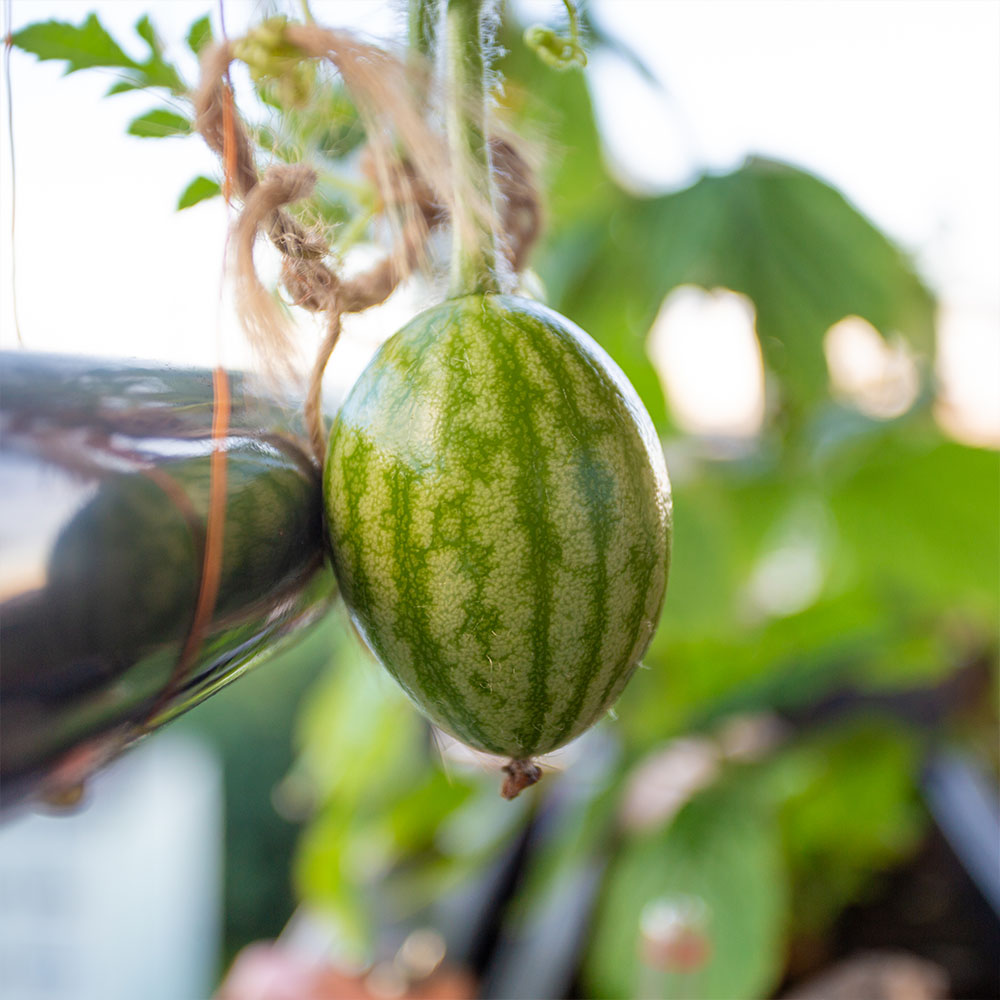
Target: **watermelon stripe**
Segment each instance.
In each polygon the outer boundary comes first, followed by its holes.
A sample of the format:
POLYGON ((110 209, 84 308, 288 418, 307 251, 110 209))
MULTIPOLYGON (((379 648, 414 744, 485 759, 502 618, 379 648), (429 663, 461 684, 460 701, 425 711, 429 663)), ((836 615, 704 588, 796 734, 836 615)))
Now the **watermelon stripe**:
MULTIPOLYGON (((569 731, 577 727, 588 688, 601 666, 600 651, 609 616, 607 597, 609 577, 605 560, 596 559, 587 577, 588 606, 582 617, 582 631, 585 637, 583 654, 577 668, 574 689, 556 723, 558 730, 569 731)), ((580 447, 575 463, 573 485, 590 513, 587 523, 595 553, 605 552, 611 537, 611 525, 616 501, 613 472, 602 460, 601 450, 590 443, 587 437, 581 435, 580 447)), ((578 428, 594 431, 594 421, 587 422, 577 399, 578 390, 569 369, 569 361, 565 354, 560 354, 551 342, 539 340, 532 345, 546 371, 551 375, 567 407, 566 432, 576 437, 578 428)))
MULTIPOLYGON (((460 601, 462 617, 459 631, 466 640, 462 653, 453 663, 451 672, 457 685, 464 686, 469 701, 492 700, 503 708, 507 699, 497 695, 494 683, 494 663, 491 656, 491 638, 502 622, 501 610, 487 598, 486 585, 495 546, 478 540, 475 533, 476 521, 474 496, 469 483, 488 483, 497 439, 468 420, 468 412, 476 403, 475 392, 470 387, 474 370, 472 360, 461 340, 461 326, 453 321, 442 336, 455 338, 455 350, 461 361, 450 369, 444 392, 453 403, 442 416, 442 436, 468 455, 463 475, 440 502, 434 521, 434 543, 442 551, 462 551, 457 560, 468 583, 467 592, 460 601)), ((497 745, 483 735, 482 742, 486 748, 497 749, 497 745)))
POLYGON ((501 329, 493 341, 499 374, 506 391, 498 402, 509 432, 520 442, 519 467, 514 489, 516 509, 527 535, 525 584, 531 598, 533 612, 529 637, 531 659, 522 702, 527 717, 514 731, 522 756, 529 756, 534 752, 542 732, 548 696, 546 679, 551 665, 550 647, 548 641, 552 602, 550 563, 560 558, 557 530, 547 515, 546 482, 537 472, 544 460, 544 452, 538 431, 532 418, 536 403, 534 390, 519 376, 521 366, 516 350, 501 329))
MULTIPOLYGON (((435 703, 443 703, 446 716, 451 719, 457 735, 464 740, 482 740, 483 734, 470 715, 461 692, 446 671, 447 654, 435 640, 428 613, 431 600, 428 562, 417 547, 396 546, 396 578, 398 585, 398 597, 392 629, 394 639, 409 646, 415 658, 427 666, 423 672, 413 673, 411 683, 416 689, 413 693, 435 703)), ((396 465, 388 476, 390 498, 390 523, 406 536, 414 530, 413 471, 396 465)))
MULTIPOLYGON (((639 659, 652 635, 652 627, 641 641, 642 649, 638 652, 633 648, 627 649, 621 659, 609 673, 608 679, 599 696, 595 715, 604 711, 604 707, 617 696, 624 687, 631 674, 638 665, 639 659)), ((630 616, 631 620, 637 622, 650 621, 643 617, 649 593, 637 588, 630 616)), ((643 546, 633 546, 630 555, 629 565, 638 566, 637 575, 641 574, 648 564, 648 550, 643 546)))
MULTIPOLYGON (((614 509, 623 506, 621 495, 610 496, 607 504, 598 504, 595 512, 594 480, 604 473, 615 483, 614 469, 625 467, 627 471, 626 482, 637 483, 648 477, 648 462, 633 449, 615 449, 619 440, 613 420, 605 419, 602 412, 599 418, 590 420, 589 432, 604 432, 592 434, 597 446, 582 446, 580 454, 595 453, 588 483, 586 475, 579 489, 593 515, 589 518, 589 527, 596 537, 597 550, 612 556, 623 543, 623 538, 612 535, 628 536, 632 531, 646 534, 646 552, 656 553, 655 524, 651 519, 628 524, 627 531, 614 532, 609 523, 615 516, 614 509), (609 447, 615 454, 608 454, 609 447)), ((623 688, 622 671, 638 657, 630 646, 626 648, 606 683, 598 688, 596 704, 591 705, 587 694, 604 660, 601 637, 597 637, 594 661, 585 660, 579 669, 577 687, 557 723, 558 729, 577 732, 589 725, 605 710, 614 687, 623 688)), ((600 614, 600 630, 604 638, 608 638, 611 610, 606 598, 611 569, 607 560, 598 561, 595 567, 597 579, 591 581, 591 591, 595 596, 600 614)), ((570 386, 573 382, 565 356, 546 349, 546 363, 561 387, 570 386)), ((639 579, 647 578, 656 563, 655 556, 638 565, 630 559, 624 575, 639 579)), ((620 618, 630 623, 640 621, 646 594, 637 589, 628 612, 620 618)), ((585 425, 586 421, 572 389, 562 393, 577 426, 585 425)), ((593 370, 585 358, 582 364, 593 370)), ((641 643, 643 652, 648 641, 641 643)))
MULTIPOLYGON (((337 491, 335 495, 340 505, 338 521, 344 525, 345 546, 355 547, 360 534, 359 528, 362 522, 360 507, 363 494, 349 491, 337 491)), ((361 436, 353 434, 353 451, 344 451, 341 456, 340 465, 340 478, 344 479, 361 476, 373 450, 372 445, 361 436)), ((364 567, 358 559, 353 559, 353 572, 346 578, 351 588, 353 601, 367 605, 372 602, 373 596, 364 567)), ((326 471, 329 479, 332 463, 327 463, 326 471)), ((326 489, 327 498, 331 495, 330 490, 326 489)))

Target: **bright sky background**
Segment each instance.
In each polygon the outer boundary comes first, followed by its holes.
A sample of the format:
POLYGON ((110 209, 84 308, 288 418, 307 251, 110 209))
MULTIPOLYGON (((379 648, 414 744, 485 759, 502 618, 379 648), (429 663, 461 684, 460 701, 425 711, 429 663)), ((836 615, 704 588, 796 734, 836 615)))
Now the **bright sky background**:
MULTIPOLYGON (((595 17, 642 54, 664 85, 658 93, 617 59, 595 58, 590 69, 612 159, 623 176, 642 189, 657 190, 684 185, 703 169, 732 169, 750 152, 787 159, 830 181, 910 252, 942 301, 943 373, 980 421, 1000 426, 1000 6, 991 0, 758 2, 754 0, 594 0, 595 17)), ((141 140, 124 135, 127 120, 156 104, 140 93, 101 99, 114 77, 87 71, 62 80, 60 66, 12 53, 13 109, 17 175, 16 288, 22 342, 31 349, 148 357, 196 364, 245 364, 247 356, 219 286, 227 213, 218 201, 175 214, 175 200, 192 175, 217 172, 213 157, 197 139, 141 140)), ((166 41, 180 45, 189 22, 216 5, 200 0, 103 0, 10 0, 13 26, 52 17, 79 22, 94 8, 117 39, 132 42, 131 24, 148 9, 166 41)), ((380 36, 399 30, 403 20, 400 5, 373 0, 311 0, 318 20, 380 36)), ((10 150, 4 128, 0 193, 0 347, 15 346, 11 289, 10 150)), ((393 330, 407 303, 393 303, 339 348, 340 379, 351 379, 378 337, 393 330)), ((236 35, 262 5, 226 0, 227 29, 236 35)), ((558 22, 563 4, 541 0, 520 5, 532 19, 558 22)), ((687 300, 684 315, 698 317, 687 300)))

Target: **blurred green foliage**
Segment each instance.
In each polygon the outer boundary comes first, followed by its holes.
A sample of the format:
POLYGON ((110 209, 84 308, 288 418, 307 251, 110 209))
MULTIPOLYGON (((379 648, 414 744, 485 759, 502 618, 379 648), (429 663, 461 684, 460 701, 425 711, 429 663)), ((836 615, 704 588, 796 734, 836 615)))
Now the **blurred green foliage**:
MULTIPOLYGON (((970 658, 995 657, 1000 537, 997 455, 947 439, 933 419, 934 299, 905 255, 828 183, 792 165, 755 158, 726 174, 704 174, 684 189, 643 197, 626 190, 607 169, 585 74, 553 71, 530 50, 508 11, 502 26, 503 115, 543 153, 547 232, 532 261, 552 305, 587 329, 625 369, 675 455, 675 554, 664 617, 645 663, 599 736, 614 747, 599 780, 577 785, 597 742, 582 740, 577 759, 512 805, 499 800, 496 774, 442 756, 426 725, 340 624, 329 623, 287 661, 273 664, 192 715, 191 722, 211 732, 228 760, 230 938, 275 932, 292 904, 274 859, 286 857, 292 829, 270 809, 268 788, 288 769, 280 794, 290 815, 310 817, 293 864, 297 896, 328 912, 356 953, 377 954, 382 929, 426 912, 485 875, 547 813, 557 818, 500 920, 508 934, 543 925, 576 875, 587 872, 600 882, 581 982, 595 996, 753 997, 767 994, 781 978, 790 940, 822 933, 842 908, 869 891, 876 876, 915 848, 927 823, 916 788, 926 748, 951 725, 947 705, 921 725, 893 707, 892 692, 929 692, 970 658), (685 284, 738 291, 752 300, 769 393, 766 421, 752 446, 723 459, 704 441, 679 429, 647 351, 647 335, 668 291, 685 284), (915 359, 922 385, 910 410, 891 420, 874 419, 832 394, 822 345, 827 329, 847 316, 862 316, 884 336, 900 336, 915 359), (620 804, 637 765, 693 731, 718 749, 711 780, 691 787, 654 828, 632 829, 620 804), (643 938, 643 915, 659 904, 693 907, 695 930, 707 938, 707 956, 688 972, 657 967, 643 938), (790 553, 809 562, 813 580, 782 606, 760 600, 760 575, 790 553), (784 718, 779 737, 743 758, 723 749, 727 722, 784 718), (289 749, 290 719, 300 692, 331 649, 333 665, 313 686, 296 723, 294 764, 289 749), (839 691, 843 710, 825 716, 819 707, 839 691)), ((317 76, 314 100, 284 108, 280 89, 262 82, 261 145, 281 158, 314 157, 322 166, 318 219, 331 225, 371 211, 354 155, 362 139, 356 114, 339 83, 317 76)), ((135 27, 152 52, 145 64, 127 57, 92 15, 80 26, 36 25, 15 34, 14 45, 75 68, 117 66, 131 85, 177 89, 147 18, 135 27)), ((153 113, 131 127, 136 135, 184 131, 153 113)), ((198 177, 181 197, 181 208, 217 192, 213 180, 198 177)), ((592 43, 622 55, 619 46, 592 24, 592 43)), ((191 28, 192 50, 211 36, 204 19, 191 28)))
POLYGON ((822 730, 798 741, 763 770, 763 779, 781 808, 780 825, 790 874, 797 889, 794 898, 794 924, 803 932, 821 933, 847 904, 862 897, 872 886, 872 877, 917 845, 925 820, 912 792, 912 777, 919 763, 919 747, 913 733, 889 720, 867 718, 822 730))
POLYGON ((182 717, 175 725, 196 734, 217 752, 223 764, 226 833, 224 867, 225 917, 223 935, 226 964, 247 943, 279 934, 296 903, 288 864, 298 835, 297 826, 274 808, 280 786, 295 757, 289 733, 305 696, 320 679, 339 634, 335 615, 328 615, 307 637, 260 668, 249 672, 221 696, 209 699, 182 717))
POLYGON ((586 965, 594 995, 601 997, 730 997, 763 995, 773 983, 775 969, 781 967, 786 916, 787 876, 781 854, 779 831, 766 799, 734 780, 710 789, 686 805, 665 829, 631 838, 617 854, 610 869, 586 965), (688 971, 683 954, 670 954, 678 949, 677 923, 690 934, 704 936, 708 953, 706 960, 688 971), (643 937, 637 949, 636 928, 640 929, 643 937))

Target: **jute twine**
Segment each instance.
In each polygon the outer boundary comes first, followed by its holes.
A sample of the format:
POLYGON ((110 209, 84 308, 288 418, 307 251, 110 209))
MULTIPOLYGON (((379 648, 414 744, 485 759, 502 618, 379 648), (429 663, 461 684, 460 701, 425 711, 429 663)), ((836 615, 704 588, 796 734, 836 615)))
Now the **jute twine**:
MULTIPOLYGON (((262 230, 282 255, 281 281, 294 304, 325 316, 325 333, 312 366, 304 404, 304 418, 313 452, 321 466, 327 449, 321 402, 323 374, 341 333, 343 315, 361 312, 384 301, 403 279, 424 263, 429 233, 448 219, 453 198, 471 196, 454 190, 445 141, 428 124, 424 115, 426 77, 385 51, 345 33, 311 25, 287 25, 284 38, 306 56, 332 62, 353 97, 366 132, 364 167, 378 190, 382 208, 397 235, 388 254, 366 272, 349 279, 339 275, 324 236, 300 224, 284 207, 311 196, 317 182, 317 172, 306 163, 273 165, 259 176, 248 130, 235 110, 227 73, 235 55, 232 42, 209 46, 201 56, 201 83, 193 96, 196 128, 224 164, 227 182, 243 205, 232 232, 237 311, 252 347, 268 367, 288 374, 294 346, 283 314, 257 275, 252 249, 262 230)), ((488 225, 497 233, 505 263, 514 274, 521 270, 540 229, 540 205, 531 170, 510 139, 493 138, 490 143, 498 195, 496 207, 481 193, 473 192, 488 225)))

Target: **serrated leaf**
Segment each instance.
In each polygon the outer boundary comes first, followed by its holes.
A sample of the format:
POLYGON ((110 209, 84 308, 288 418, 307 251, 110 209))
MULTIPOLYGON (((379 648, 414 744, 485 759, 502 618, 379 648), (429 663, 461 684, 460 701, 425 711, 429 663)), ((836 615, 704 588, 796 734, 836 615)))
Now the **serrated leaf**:
POLYGON ((218 195, 221 191, 219 183, 213 179, 203 176, 199 176, 193 179, 182 193, 178 201, 177 209, 181 210, 192 206, 200 202, 218 195))
POLYGON ((139 137, 148 138, 158 138, 171 137, 189 134, 191 130, 191 122, 184 117, 172 111, 165 109, 155 109, 132 120, 127 129, 128 134, 139 137))
POLYGON ((786 875, 777 827, 766 802, 756 790, 733 782, 704 792, 682 809, 668 829, 636 839, 622 847, 609 873, 605 891, 584 971, 593 996, 611 998, 647 996, 740 1000, 769 995, 780 974, 783 962, 782 943, 787 907, 786 875), (707 953, 697 967, 685 973, 664 968, 654 960, 658 942, 650 942, 642 930, 654 908, 688 904, 701 908, 702 919, 693 926, 707 942, 707 953))
POLYGON ((129 79, 115 84, 109 91, 109 95, 146 87, 163 87, 175 94, 184 94, 186 87, 176 68, 164 60, 160 41, 149 18, 145 15, 135 24, 135 30, 150 49, 150 58, 144 62, 138 62, 127 55, 102 25, 97 15, 92 13, 79 27, 67 22, 51 21, 28 25, 12 36, 12 44, 35 55, 41 60, 65 60, 67 74, 89 68, 113 68, 129 70, 132 74, 129 79))
POLYGON ((102 25, 96 14, 91 13, 81 25, 77 26, 67 22, 49 21, 29 25, 14 34, 11 43, 22 50, 36 55, 39 60, 63 60, 67 62, 66 74, 93 67, 138 68, 138 64, 122 50, 102 25))
POLYGON ((141 65, 145 86, 161 86, 176 94, 185 92, 185 86, 176 68, 164 59, 162 43, 148 15, 143 15, 135 25, 135 31, 149 47, 151 57, 141 65))
POLYGON ((162 46, 154 27, 148 15, 144 13, 136 23, 134 27, 136 32, 147 44, 154 56, 160 54, 162 50, 162 46))
POLYGON ((199 55, 203 47, 213 41, 213 34, 209 14, 193 22, 189 29, 186 39, 188 47, 195 55, 199 55))
POLYGON ((187 88, 176 69, 172 65, 160 60, 152 60, 142 65, 142 72, 144 77, 143 85, 147 87, 162 87, 169 90, 173 94, 178 96, 184 94, 187 88))

